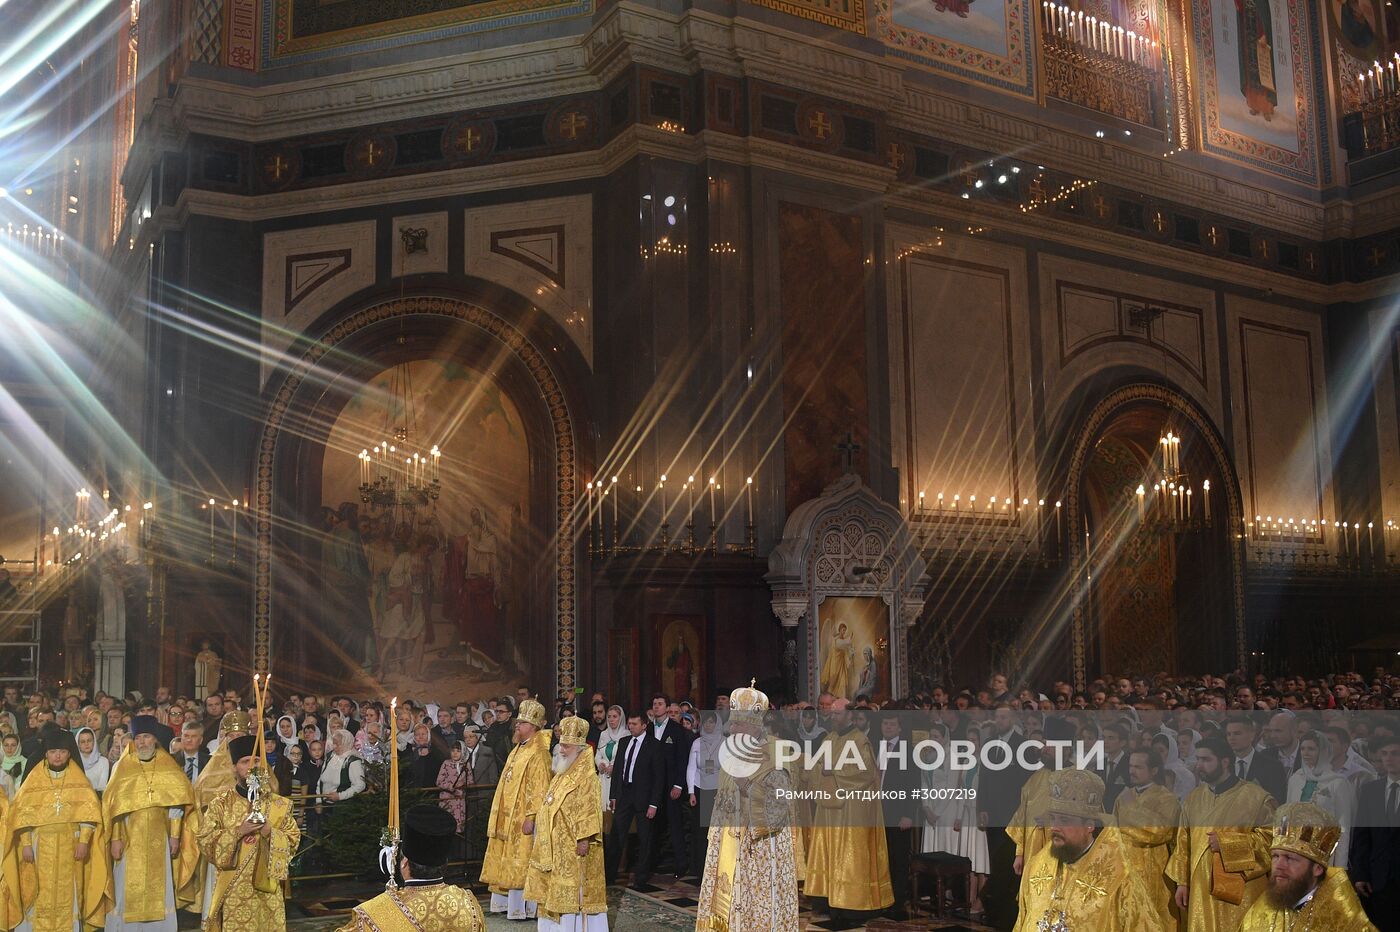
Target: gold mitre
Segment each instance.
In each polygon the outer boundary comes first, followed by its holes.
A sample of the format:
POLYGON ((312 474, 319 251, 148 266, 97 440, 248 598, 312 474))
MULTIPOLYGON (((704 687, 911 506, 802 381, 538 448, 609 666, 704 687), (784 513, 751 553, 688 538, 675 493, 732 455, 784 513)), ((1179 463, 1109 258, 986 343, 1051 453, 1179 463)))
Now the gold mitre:
POLYGON ((544 728, 546 723, 545 709, 542 704, 533 699, 527 699, 521 702, 516 717, 516 721, 523 721, 533 725, 537 728, 544 728))
POLYGON ((756 680, 751 680, 750 686, 738 688, 732 691, 729 698, 731 717, 735 717, 741 720, 760 720, 770 707, 770 702, 767 695, 756 688, 756 680))
POLYGON ((1275 813, 1271 851, 1286 851, 1299 855, 1319 864, 1327 865, 1340 839, 1342 831, 1337 820, 1331 813, 1312 803, 1295 802, 1280 806, 1275 813))
POLYGON ((586 744, 590 728, 587 720, 575 715, 562 719, 555 730, 558 735, 560 745, 571 746, 577 746, 586 744))
POLYGON ((235 710, 227 713, 222 717, 220 725, 220 734, 225 735, 246 734, 251 731, 251 719, 247 712, 242 710, 235 710))
POLYGON ((1047 811, 1084 819, 1102 820, 1104 816, 1104 783, 1100 777, 1088 771, 1077 769, 1070 769, 1055 772, 1050 779, 1049 800, 1046 806, 1047 811))

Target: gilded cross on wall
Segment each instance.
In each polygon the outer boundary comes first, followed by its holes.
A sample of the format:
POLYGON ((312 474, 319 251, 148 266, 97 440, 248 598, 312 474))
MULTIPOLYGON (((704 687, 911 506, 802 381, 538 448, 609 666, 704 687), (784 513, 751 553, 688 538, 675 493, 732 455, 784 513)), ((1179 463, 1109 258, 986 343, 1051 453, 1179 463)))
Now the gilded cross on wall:
POLYGON ((899 143, 895 142, 891 142, 888 149, 887 160, 888 166, 897 172, 902 169, 906 160, 905 154, 899 143))
POLYGON ((1152 221, 1152 225, 1156 232, 1160 234, 1165 230, 1166 224, 1166 219, 1164 214, 1160 209, 1153 212, 1152 221))
POLYGON ((481 135, 477 128, 468 126, 458 135, 458 143, 460 150, 467 154, 474 152, 481 142, 481 135))
POLYGON ((823 141, 830 135, 833 129, 833 125, 823 110, 816 110, 809 116, 808 126, 818 140, 823 141))
POLYGON ((1208 229, 1206 234, 1206 238, 1209 244, 1213 247, 1217 246, 1220 238, 1220 235, 1218 229, 1215 225, 1211 225, 1208 229))
POLYGON ((1101 194, 1095 196, 1093 203, 1094 210, 1098 217, 1105 220, 1109 215, 1109 204, 1106 198, 1101 194))
POLYGON ((274 181, 281 181, 284 173, 290 167, 287 162, 280 153, 271 157, 266 164, 266 169, 274 181))
POLYGON ((571 111, 564 116, 560 124, 561 134, 569 140, 576 140, 581 132, 588 127, 589 121, 586 115, 576 111, 571 111))
POLYGON ((1378 268, 1384 261, 1386 257, 1386 251, 1381 245, 1374 245, 1371 250, 1368 257, 1368 262, 1371 267, 1378 268))
POLYGON ((378 158, 382 151, 374 140, 370 140, 365 147, 365 158, 366 164, 372 167, 377 163, 378 158))

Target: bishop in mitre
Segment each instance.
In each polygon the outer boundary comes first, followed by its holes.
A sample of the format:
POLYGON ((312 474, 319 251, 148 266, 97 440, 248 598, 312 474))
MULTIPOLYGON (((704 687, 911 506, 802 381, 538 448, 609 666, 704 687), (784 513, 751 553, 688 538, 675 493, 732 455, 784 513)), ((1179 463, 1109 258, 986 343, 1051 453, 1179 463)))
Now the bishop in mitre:
POLYGON ((1165 873, 1180 820, 1180 804, 1175 794, 1158 782, 1162 769, 1162 760, 1154 750, 1133 750, 1129 756, 1129 786, 1118 794, 1114 808, 1114 820, 1129 867, 1141 878, 1152 902, 1158 927, 1165 929, 1176 927, 1176 920, 1173 896, 1174 887, 1166 880, 1165 873))
POLYGON ((818 794, 807 862, 804 893, 810 897, 826 900, 833 914, 886 910, 894 901, 883 822, 883 809, 878 796, 881 775, 867 737, 854 721, 847 699, 838 699, 832 704, 831 730, 825 734, 816 753, 822 769, 815 777, 815 788, 818 794))
POLYGON ((0 881, 3 885, 4 928, 35 932, 71 932, 75 929, 101 926, 112 902, 111 874, 105 845, 101 805, 76 757, 73 735, 62 729, 48 728, 40 735, 45 759, 28 774, 10 806, 5 825, 0 881))
POLYGON ((354 908, 350 922, 340 927, 339 932, 484 932, 485 922, 478 902, 471 892, 445 882, 445 869, 456 833, 456 822, 452 816, 436 804, 421 803, 404 812, 400 828, 399 867, 402 883, 354 908))
POLYGON ((1126 863, 1116 831, 1105 827, 1104 783, 1095 773, 1078 769, 1056 770, 1050 778, 1046 810, 1049 827, 1049 843, 1025 864, 1019 896, 1019 916, 1015 932, 1141 932, 1170 928, 1155 922, 1155 912, 1141 878, 1126 863))
POLYGON ((535 833, 535 821, 551 776, 550 732, 545 727, 545 710, 537 700, 527 699, 521 702, 514 725, 514 745, 503 765, 494 795, 487 825, 488 841, 479 880, 491 889, 490 913, 505 912, 509 919, 536 918, 536 904, 526 899, 524 890, 535 833))
POLYGON ((179 891, 188 887, 198 862, 193 789, 179 764, 158 743, 155 717, 141 714, 131 720, 133 741, 113 769, 102 798, 103 822, 113 865, 114 907, 106 917, 105 930, 156 930, 174 932, 177 928, 176 905, 187 905, 179 891))
POLYGON ((1308 930, 1335 932, 1376 932, 1376 927, 1368 919, 1345 870, 1328 865, 1343 832, 1334 814, 1314 804, 1297 802, 1279 807, 1275 814, 1270 845, 1271 865, 1269 884, 1263 895, 1254 901, 1245 916, 1241 932, 1286 932, 1308 930))
POLYGON ((535 820, 535 837, 524 895, 527 901, 537 902, 539 932, 608 932, 608 921, 603 849, 601 787, 593 756, 587 744, 589 721, 575 715, 562 719, 557 728, 559 739, 552 762, 552 775, 535 820))
POLYGON ((229 932, 285 930, 285 907, 281 887, 300 838, 300 830, 294 818, 291 801, 271 791, 269 779, 255 754, 256 738, 248 734, 227 741, 221 750, 227 753, 233 766, 235 786, 217 797, 208 807, 197 835, 200 849, 217 874, 203 926, 205 932, 229 932), (252 789, 248 781, 256 765, 260 765, 258 787, 252 789))
POLYGON ((709 834, 697 911, 696 932, 752 932, 759 929, 795 930, 799 928, 798 868, 791 802, 784 797, 793 785, 789 773, 777 763, 776 747, 762 720, 769 707, 768 696, 752 686, 731 692, 728 728, 730 736, 721 747, 719 783, 710 817, 709 834))
POLYGON ((1048 802, 1050 781, 1056 771, 1065 765, 1064 746, 1052 747, 1050 741, 1073 741, 1074 727, 1062 719, 1052 717, 1045 720, 1045 744, 1041 751, 1042 767, 1033 773, 1022 788, 1018 807, 1006 827, 1006 832, 1014 845, 1013 870, 1019 875, 1024 875, 1024 865, 1049 842, 1049 827, 1046 807, 1048 802))
MULTIPOLYGON (((234 788, 236 784, 233 764, 228 754, 217 752, 226 747, 229 740, 251 733, 251 718, 245 710, 232 710, 221 717, 219 733, 211 751, 209 762, 199 774, 193 787, 195 807, 201 818, 215 799, 234 788)), ((181 891, 180 899, 189 901, 188 907, 183 907, 206 918, 217 872, 208 862, 203 853, 197 851, 197 861, 194 874, 186 888, 181 891)))
POLYGON ((1174 899, 1186 927, 1194 932, 1236 932, 1247 910, 1267 887, 1269 838, 1276 802, 1258 784, 1240 779, 1231 771, 1232 752, 1223 738, 1211 736, 1196 743, 1198 785, 1185 799, 1174 847, 1165 876, 1176 885, 1174 899))

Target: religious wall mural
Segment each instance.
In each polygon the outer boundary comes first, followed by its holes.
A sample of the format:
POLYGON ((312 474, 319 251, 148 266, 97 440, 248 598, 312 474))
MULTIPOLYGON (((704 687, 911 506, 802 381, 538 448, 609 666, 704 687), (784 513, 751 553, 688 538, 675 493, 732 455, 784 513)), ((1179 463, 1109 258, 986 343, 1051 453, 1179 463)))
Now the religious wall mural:
POLYGON ((707 694, 706 681, 706 665, 705 618, 700 615, 660 615, 655 618, 655 636, 651 643, 655 645, 655 659, 654 686, 673 700, 688 699, 700 703, 707 694))
POLYGON ((828 597, 818 607, 819 680, 821 690, 842 698, 852 699, 863 694, 876 702, 890 697, 890 644, 889 605, 880 597, 828 597))
POLYGON ((322 580, 329 627, 342 633, 342 647, 370 678, 409 695, 429 695, 447 702, 494 693, 527 674, 523 638, 528 598, 528 566, 543 545, 529 527, 529 448, 520 413, 505 392, 488 376, 450 361, 422 360, 407 365, 407 383, 422 447, 441 447, 441 493, 437 502, 421 498, 413 508, 368 506, 360 501, 357 453, 384 421, 385 402, 394 404, 388 371, 372 379, 345 407, 330 434, 322 477, 323 527, 322 580))
POLYGON ((1194 0, 1196 41, 1200 65, 1198 80, 1201 98, 1202 140, 1205 150, 1302 181, 1317 182, 1319 167, 1318 129, 1314 105, 1317 76, 1314 67, 1312 24, 1302 0, 1194 0))
POLYGON ((592 0, 376 0, 370 4, 352 0, 268 0, 264 4, 264 65, 284 65, 355 52, 437 40, 479 31, 588 13, 592 11, 592 0))
POLYGON ((1033 22, 1029 0, 876 0, 877 34, 896 54, 944 73, 1027 96, 1034 96, 1033 22))

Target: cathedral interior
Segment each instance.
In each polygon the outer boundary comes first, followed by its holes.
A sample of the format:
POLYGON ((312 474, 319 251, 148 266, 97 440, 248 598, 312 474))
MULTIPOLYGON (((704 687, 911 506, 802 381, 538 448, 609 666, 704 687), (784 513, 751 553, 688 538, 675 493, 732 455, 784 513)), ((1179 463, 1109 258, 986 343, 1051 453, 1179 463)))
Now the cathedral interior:
POLYGON ((1001 669, 1020 682, 1085 684, 1102 673, 1393 670, 1400 639, 1400 9, 1386 0, 380 0, 58 0, 1 4, 0 421, 5 683, 192 692, 201 653, 237 681, 261 671, 296 689, 477 698, 528 685, 543 697, 600 691, 634 709, 656 690, 702 702, 754 679, 776 697, 815 699, 838 652, 846 691, 888 698, 1001 669))

